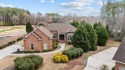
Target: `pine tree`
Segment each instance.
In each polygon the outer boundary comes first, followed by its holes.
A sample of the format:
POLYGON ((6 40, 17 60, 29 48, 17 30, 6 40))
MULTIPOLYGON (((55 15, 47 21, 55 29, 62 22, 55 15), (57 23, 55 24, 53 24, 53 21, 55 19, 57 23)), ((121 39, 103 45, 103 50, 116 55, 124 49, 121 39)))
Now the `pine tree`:
POLYGON ((73 46, 78 48, 82 48, 84 52, 85 52, 89 51, 91 47, 88 39, 88 34, 86 28, 85 29, 84 25, 79 25, 77 29, 72 38, 72 42, 73 46))
POLYGON ((88 38, 91 45, 91 46, 90 50, 94 51, 97 50, 97 45, 96 47, 97 40, 97 36, 96 32, 90 24, 86 23, 83 24, 87 30, 88 34, 88 38))

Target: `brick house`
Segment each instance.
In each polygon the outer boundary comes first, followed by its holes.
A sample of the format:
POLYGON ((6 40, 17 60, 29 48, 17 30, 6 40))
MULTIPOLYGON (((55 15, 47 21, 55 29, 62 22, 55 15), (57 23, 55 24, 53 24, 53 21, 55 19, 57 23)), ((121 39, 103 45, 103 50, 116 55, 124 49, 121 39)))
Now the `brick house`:
POLYGON ((66 43, 71 42, 71 38, 76 30, 77 29, 73 26, 69 24, 53 23, 51 24, 50 24, 46 27, 53 35, 53 42, 56 41, 60 43, 66 43))
POLYGON ((41 26, 39 27, 38 27, 32 31, 32 32, 25 36, 24 41, 24 49, 25 51, 29 51, 33 50, 38 51, 52 49, 52 39, 53 35, 45 28, 41 26))
POLYGON ((113 58, 113 60, 117 61, 116 62, 115 65, 115 70, 125 70, 125 37, 122 41, 122 42, 119 47, 116 53, 113 58))
POLYGON ((24 50, 27 51, 33 51, 31 50, 38 51, 52 49, 52 46, 53 42, 66 43, 71 42, 71 38, 74 33, 76 29, 76 28, 69 24, 63 24, 59 23, 61 24, 57 23, 54 23, 50 24, 46 27, 41 26, 36 28, 37 29, 35 29, 30 33, 24 37, 24 50))

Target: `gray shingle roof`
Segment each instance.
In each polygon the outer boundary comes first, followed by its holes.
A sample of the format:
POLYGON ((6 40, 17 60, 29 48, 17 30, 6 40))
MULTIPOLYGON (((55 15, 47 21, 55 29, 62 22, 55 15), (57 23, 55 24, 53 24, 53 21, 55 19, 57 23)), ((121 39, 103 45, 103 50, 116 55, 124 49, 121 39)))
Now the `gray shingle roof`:
POLYGON ((49 31, 45 28, 43 26, 39 26, 38 29, 40 30, 50 38, 52 39, 53 38, 53 34, 51 33, 49 32, 51 31, 49 31))
POLYGON ((119 61, 120 62, 125 63, 125 36, 123 40, 122 41, 122 42, 119 47, 116 53, 113 58, 113 60, 119 61))
POLYGON ((53 24, 49 24, 46 28, 50 31, 55 30, 58 32, 56 33, 62 34, 66 33, 68 31, 72 30, 74 33, 76 30, 77 29, 73 26, 69 24, 59 23, 51 23, 53 24))

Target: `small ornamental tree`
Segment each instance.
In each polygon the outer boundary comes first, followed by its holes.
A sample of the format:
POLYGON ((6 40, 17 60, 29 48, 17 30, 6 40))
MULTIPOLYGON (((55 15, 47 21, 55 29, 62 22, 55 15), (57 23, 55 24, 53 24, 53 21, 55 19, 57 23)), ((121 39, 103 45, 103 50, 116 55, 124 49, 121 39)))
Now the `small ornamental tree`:
POLYGON ((78 26, 76 31, 72 37, 72 43, 74 47, 82 48, 84 52, 86 52, 90 50, 91 46, 88 39, 88 33, 85 27, 83 26, 85 25, 80 25, 78 26))
POLYGON ((82 24, 84 25, 88 33, 88 39, 91 45, 91 46, 90 50, 94 51, 97 50, 97 45, 96 47, 97 40, 97 36, 96 32, 90 24, 86 23, 82 24))
POLYGON ((77 27, 79 24, 77 21, 73 20, 73 22, 69 23, 72 25, 77 28, 77 27))
POLYGON ((26 32, 29 33, 34 30, 33 29, 33 28, 30 22, 27 22, 26 27, 26 32))
POLYGON ((109 38, 109 35, 106 29, 104 28, 106 27, 101 26, 97 26, 99 27, 95 27, 97 28, 95 29, 98 36, 98 39, 97 44, 100 46, 105 46, 109 38))

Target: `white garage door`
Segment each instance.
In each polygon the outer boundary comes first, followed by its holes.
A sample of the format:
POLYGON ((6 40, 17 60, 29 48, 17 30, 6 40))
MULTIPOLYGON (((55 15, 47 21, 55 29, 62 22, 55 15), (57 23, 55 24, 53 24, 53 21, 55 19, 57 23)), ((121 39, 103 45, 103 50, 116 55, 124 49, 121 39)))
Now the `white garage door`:
POLYGON ((47 50, 47 43, 44 43, 44 49, 47 50))

